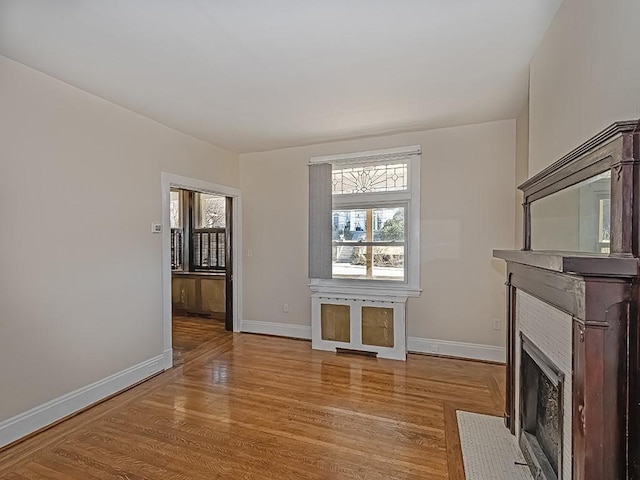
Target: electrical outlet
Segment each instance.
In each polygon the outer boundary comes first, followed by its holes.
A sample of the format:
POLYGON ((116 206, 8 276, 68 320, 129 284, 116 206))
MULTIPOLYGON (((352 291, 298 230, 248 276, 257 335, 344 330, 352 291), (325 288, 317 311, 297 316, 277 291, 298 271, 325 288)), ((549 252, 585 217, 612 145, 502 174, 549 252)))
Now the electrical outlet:
POLYGON ((284 313, 288 313, 289 311, 289 304, 285 303, 283 305, 283 311, 284 313))
POLYGON ((493 322, 493 330, 501 330, 502 321, 499 319, 494 319, 493 322))
POLYGON ((438 353, 440 350, 439 345, 435 344, 431 344, 430 346, 431 352, 436 353, 438 353))
POLYGON ((162 233, 162 224, 158 223, 152 223, 151 226, 151 233, 156 233, 154 234, 162 233))

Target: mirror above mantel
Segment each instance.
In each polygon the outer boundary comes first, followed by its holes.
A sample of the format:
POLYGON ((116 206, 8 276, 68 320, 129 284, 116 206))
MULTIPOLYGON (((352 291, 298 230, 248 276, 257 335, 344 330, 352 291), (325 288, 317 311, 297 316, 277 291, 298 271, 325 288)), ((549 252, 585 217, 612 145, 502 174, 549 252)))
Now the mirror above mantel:
POLYGON ((531 249, 535 251, 544 250, 582 252, 608 254, 610 249, 611 211, 610 203, 611 195, 611 171, 607 170, 577 184, 532 202, 530 210, 531 220, 531 249))
POLYGON ((524 224, 524 251, 546 251, 584 253, 618 257, 639 257, 640 229, 637 221, 639 168, 634 156, 638 147, 638 120, 617 122, 519 186, 523 192, 524 224))

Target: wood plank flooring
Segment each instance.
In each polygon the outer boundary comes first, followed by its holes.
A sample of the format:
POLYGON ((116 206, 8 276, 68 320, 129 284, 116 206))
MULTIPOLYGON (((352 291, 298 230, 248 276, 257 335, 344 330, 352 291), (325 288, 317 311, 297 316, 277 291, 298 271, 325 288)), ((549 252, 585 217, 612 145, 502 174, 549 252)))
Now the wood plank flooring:
POLYGON ((178 366, 0 453, 0 478, 13 480, 26 479, 280 479, 464 479, 455 415, 455 409, 498 415, 502 414, 504 366, 415 355, 404 362, 312 351, 309 342, 265 336, 225 332, 222 322, 180 316, 174 319, 174 345, 178 366))
POLYGON ((183 365, 185 355, 205 343, 229 334, 225 329, 224 320, 207 318, 195 316, 178 316, 173 319, 172 337, 173 357, 174 368, 183 365))

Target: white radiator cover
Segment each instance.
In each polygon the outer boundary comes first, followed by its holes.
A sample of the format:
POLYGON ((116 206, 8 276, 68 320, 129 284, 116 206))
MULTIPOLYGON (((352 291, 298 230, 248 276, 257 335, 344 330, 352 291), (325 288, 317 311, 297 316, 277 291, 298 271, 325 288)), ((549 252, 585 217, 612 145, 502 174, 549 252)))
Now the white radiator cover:
POLYGON ((377 353, 378 357, 406 361, 406 304, 407 296, 384 296, 384 299, 367 295, 348 295, 321 293, 316 293, 311 296, 312 330, 312 348, 320 350, 333 351, 340 348, 377 353), (362 324, 361 311, 362 307, 393 308, 394 342, 393 348, 380 346, 364 345, 362 341, 362 324), (322 339, 321 324, 321 308, 322 304, 341 305, 348 305, 350 309, 350 342, 331 341, 322 339))

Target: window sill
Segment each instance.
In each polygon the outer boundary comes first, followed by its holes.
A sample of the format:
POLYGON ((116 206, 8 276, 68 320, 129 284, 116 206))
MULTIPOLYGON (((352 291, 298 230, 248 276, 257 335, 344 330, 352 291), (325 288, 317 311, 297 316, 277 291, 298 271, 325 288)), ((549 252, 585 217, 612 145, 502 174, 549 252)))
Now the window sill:
POLYGON ((219 277, 223 277, 227 274, 223 271, 185 271, 181 270, 179 271, 172 271, 172 276, 198 276, 219 277))
POLYGON ((385 281, 368 281, 337 279, 311 279, 309 286, 312 294, 350 296, 366 297, 366 299, 382 299, 388 297, 419 297, 422 291, 422 289, 408 285, 405 283, 385 281))

